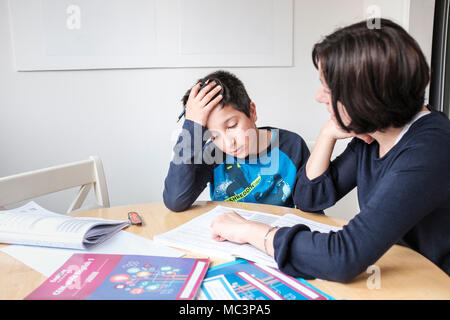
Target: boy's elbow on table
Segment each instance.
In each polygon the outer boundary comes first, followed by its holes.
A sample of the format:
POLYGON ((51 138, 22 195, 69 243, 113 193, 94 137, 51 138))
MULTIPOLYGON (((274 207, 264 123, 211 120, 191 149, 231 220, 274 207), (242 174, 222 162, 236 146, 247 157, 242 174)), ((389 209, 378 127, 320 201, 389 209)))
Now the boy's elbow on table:
POLYGON ((166 207, 170 210, 175 212, 179 212, 187 210, 190 206, 190 204, 183 201, 181 201, 181 198, 177 196, 173 196, 168 193, 169 192, 164 192, 163 195, 163 201, 166 207))

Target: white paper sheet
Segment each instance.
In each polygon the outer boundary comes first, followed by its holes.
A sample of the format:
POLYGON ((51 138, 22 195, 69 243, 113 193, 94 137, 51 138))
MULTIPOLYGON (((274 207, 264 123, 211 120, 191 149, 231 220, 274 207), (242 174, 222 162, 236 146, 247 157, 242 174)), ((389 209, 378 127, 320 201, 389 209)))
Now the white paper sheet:
POLYGON ((133 234, 127 231, 120 231, 112 237, 99 245, 87 250, 81 250, 57 248, 16 245, 11 245, 0 249, 1 250, 37 271, 48 277, 52 274, 74 253, 91 253, 114 254, 126 254, 180 257, 185 254, 181 251, 173 249, 163 245, 154 243, 152 240, 133 234))
POLYGON ((276 221, 274 225, 278 227, 282 227, 286 226, 289 227, 299 224, 303 224, 309 227, 311 231, 317 231, 323 233, 328 233, 331 231, 337 232, 343 228, 328 225, 314 221, 309 219, 303 218, 293 214, 286 214, 276 221))

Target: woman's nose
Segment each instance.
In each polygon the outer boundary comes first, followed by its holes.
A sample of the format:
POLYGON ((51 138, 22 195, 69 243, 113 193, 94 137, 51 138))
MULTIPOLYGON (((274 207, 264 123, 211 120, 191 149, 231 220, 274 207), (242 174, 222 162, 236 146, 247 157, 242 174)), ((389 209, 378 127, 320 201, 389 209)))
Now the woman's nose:
POLYGON ((329 102, 329 94, 325 92, 325 90, 323 86, 321 86, 317 92, 315 98, 316 101, 320 103, 325 103, 325 104, 329 102))

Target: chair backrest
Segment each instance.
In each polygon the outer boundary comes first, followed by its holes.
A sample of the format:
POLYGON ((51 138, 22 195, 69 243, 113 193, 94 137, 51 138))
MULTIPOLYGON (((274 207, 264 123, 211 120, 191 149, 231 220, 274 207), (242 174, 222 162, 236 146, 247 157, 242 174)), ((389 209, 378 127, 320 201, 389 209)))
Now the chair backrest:
POLYGON ((88 160, 80 161, 33 171, 0 178, 0 207, 5 205, 12 204, 31 199, 44 195, 76 187, 81 186, 74 200, 67 211, 68 214, 80 208, 91 188, 94 187, 96 202, 96 207, 110 207, 108 192, 102 162, 98 156, 91 156, 88 160))

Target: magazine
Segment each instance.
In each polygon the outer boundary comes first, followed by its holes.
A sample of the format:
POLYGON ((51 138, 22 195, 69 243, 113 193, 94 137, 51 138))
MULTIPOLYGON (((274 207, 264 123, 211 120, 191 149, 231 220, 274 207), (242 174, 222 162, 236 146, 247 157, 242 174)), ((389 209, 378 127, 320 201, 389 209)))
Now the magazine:
POLYGON ((184 258, 137 255, 91 254, 75 254, 40 286, 25 298, 25 300, 175 300, 193 300, 209 267, 209 259, 184 258))

